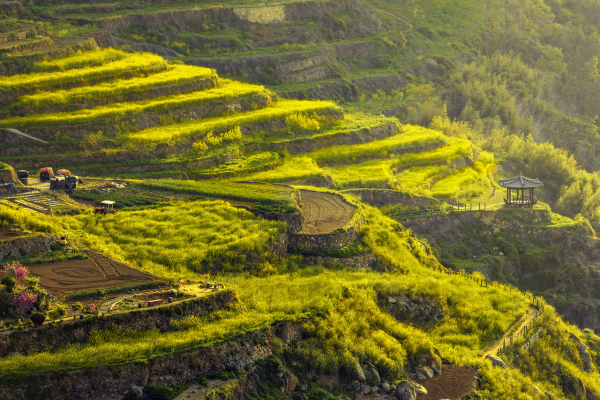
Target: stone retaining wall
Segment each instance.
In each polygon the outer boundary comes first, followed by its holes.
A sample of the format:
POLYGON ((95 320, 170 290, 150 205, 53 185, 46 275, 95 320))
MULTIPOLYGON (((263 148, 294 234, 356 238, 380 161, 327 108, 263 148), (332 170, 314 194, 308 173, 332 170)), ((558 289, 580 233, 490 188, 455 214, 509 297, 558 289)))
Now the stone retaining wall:
POLYGON ((19 237, 12 239, 0 241, 0 260, 8 258, 14 258, 50 252, 52 244, 56 243, 58 240, 57 236, 49 235, 44 236, 24 237, 19 237))
POLYGON ((24 331, 13 332, 10 336, 0 336, 0 356, 5 356, 9 353, 19 352, 26 353, 31 351, 42 352, 48 347, 57 347, 75 343, 86 343, 91 331, 101 332, 116 326, 121 332, 130 329, 145 330, 157 328, 163 331, 174 330, 171 322, 190 316, 195 316, 229 307, 237 301, 235 294, 232 290, 225 290, 206 297, 201 297, 174 304, 168 304, 163 306, 125 313, 104 315, 99 317, 90 317, 86 319, 62 324, 24 331))
POLYGON ((343 247, 358 240, 360 228, 365 221, 364 217, 362 216, 354 223, 356 224, 347 227, 339 228, 332 232, 321 234, 310 234, 290 233, 289 237, 288 252, 293 253, 303 250, 307 250, 311 252, 320 252, 318 251, 337 249, 343 247))
POLYGON ((233 366, 242 369, 258 360, 267 358, 272 352, 270 345, 275 338, 280 338, 284 347, 301 339, 301 323, 280 322, 273 325, 266 329, 247 333, 232 341, 209 347, 196 347, 184 353, 174 354, 146 361, 81 370, 24 374, 5 376, 0 382, 0 399, 37 399, 43 395, 47 398, 70 398, 74 400, 81 400, 105 398, 122 399, 127 395, 130 385, 146 386, 150 381, 159 386, 166 386, 196 383, 200 377, 205 377, 214 371, 224 371, 233 366))
POLYGON ((235 206, 250 212, 256 216, 264 219, 276 221, 286 222, 288 226, 288 232, 298 232, 302 229, 304 220, 301 212, 291 213, 270 213, 255 209, 245 206, 235 206))
POLYGON ((345 258, 325 257, 311 256, 307 256, 303 257, 303 263, 312 265, 317 264, 322 264, 326 267, 333 264, 342 264, 346 267, 353 268, 360 268, 377 269, 377 260, 376 256, 370 253, 369 253, 358 256, 351 257, 345 258))

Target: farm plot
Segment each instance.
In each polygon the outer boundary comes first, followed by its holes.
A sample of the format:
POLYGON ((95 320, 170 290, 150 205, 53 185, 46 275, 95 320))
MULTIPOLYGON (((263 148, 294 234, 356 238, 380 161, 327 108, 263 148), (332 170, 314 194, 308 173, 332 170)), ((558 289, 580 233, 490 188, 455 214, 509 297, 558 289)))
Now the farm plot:
POLYGON ((304 225, 301 234, 314 234, 327 233, 343 226, 350 221, 354 214, 356 207, 347 202, 339 195, 329 193, 301 190, 301 209, 304 219, 304 225))
POLYGON ((114 260, 99 253, 91 251, 87 253, 90 259, 74 260, 34 265, 28 266, 32 276, 40 278, 40 284, 44 289, 63 293, 103 287, 120 286, 124 284, 158 280, 155 276, 135 269, 123 263, 114 260))
POLYGON ((17 232, 12 231, 5 229, 0 229, 0 241, 10 239, 21 236, 21 234, 17 232))

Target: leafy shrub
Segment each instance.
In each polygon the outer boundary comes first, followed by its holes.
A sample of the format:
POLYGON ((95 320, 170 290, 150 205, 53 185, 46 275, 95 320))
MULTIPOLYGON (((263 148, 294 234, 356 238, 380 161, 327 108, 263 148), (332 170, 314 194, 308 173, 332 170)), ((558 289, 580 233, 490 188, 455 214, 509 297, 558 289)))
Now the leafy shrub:
POLYGON ((319 130, 320 126, 319 122, 315 119, 311 118, 299 113, 295 113, 297 114, 292 114, 286 117, 286 123, 291 134, 293 134, 295 138, 301 133, 305 131, 312 131, 319 130))
POLYGON ((46 320, 46 316, 42 313, 38 312, 34 313, 33 313, 30 318, 31 322, 37 327, 41 326, 45 321, 46 320))
POLYGON ((17 282, 15 278, 13 277, 11 277, 5 276, 0 282, 1 283, 6 286, 6 289, 8 293, 13 293, 15 290, 16 284, 17 282))

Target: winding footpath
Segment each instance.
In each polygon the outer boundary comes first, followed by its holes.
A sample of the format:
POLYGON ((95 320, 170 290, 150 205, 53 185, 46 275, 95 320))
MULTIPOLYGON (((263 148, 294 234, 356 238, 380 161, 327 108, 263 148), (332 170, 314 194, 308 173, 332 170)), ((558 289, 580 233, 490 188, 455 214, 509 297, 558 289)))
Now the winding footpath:
POLYGON ((515 338, 522 333, 525 328, 535 317, 538 311, 538 310, 530 305, 527 314, 524 320, 520 320, 511 325, 504 335, 490 347, 483 354, 482 358, 484 358, 489 354, 495 356, 498 354, 498 350, 502 348, 506 341, 507 346, 510 342, 511 332, 513 332, 512 334, 513 338, 515 338), (514 328, 518 325, 517 329, 514 328))

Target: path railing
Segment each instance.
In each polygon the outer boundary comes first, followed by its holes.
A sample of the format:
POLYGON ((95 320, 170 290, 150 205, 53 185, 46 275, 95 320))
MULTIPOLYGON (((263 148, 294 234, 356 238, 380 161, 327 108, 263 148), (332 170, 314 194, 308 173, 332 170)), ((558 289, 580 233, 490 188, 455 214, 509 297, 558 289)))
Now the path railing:
POLYGON ((482 210, 486 210, 486 203, 466 203, 460 204, 446 204, 439 206, 424 207, 414 210, 406 211, 390 215, 391 218, 397 219, 412 218, 410 217, 432 216, 442 214, 446 212, 453 211, 465 211, 482 210))

